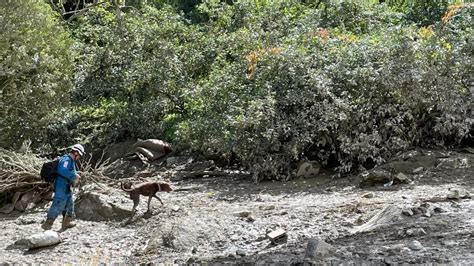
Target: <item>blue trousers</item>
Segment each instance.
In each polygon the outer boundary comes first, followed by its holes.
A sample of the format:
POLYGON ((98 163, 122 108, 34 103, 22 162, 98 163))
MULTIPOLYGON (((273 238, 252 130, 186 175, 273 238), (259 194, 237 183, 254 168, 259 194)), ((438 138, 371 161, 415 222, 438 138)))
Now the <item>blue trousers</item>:
POLYGON ((75 213, 74 212, 74 202, 72 197, 72 193, 68 193, 68 194, 57 196, 56 193, 53 199, 53 202, 47 214, 47 218, 50 219, 55 219, 61 214, 64 216, 69 216, 73 217, 75 213))

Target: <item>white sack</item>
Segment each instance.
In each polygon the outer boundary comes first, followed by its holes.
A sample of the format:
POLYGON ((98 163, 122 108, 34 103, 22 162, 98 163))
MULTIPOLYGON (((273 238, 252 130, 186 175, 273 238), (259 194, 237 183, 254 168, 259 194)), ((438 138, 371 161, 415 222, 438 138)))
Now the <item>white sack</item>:
POLYGON ((48 230, 42 233, 35 234, 31 236, 27 239, 28 241, 28 245, 29 249, 33 249, 42 247, 51 246, 57 244, 61 242, 61 238, 57 232, 50 230, 48 230))

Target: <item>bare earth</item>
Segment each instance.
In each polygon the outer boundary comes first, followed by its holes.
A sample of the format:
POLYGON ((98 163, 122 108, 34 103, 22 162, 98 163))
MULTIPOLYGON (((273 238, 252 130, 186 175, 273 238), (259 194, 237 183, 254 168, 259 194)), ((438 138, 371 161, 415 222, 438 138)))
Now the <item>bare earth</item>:
MULTIPOLYGON (((157 200, 152 200, 153 214, 146 214, 146 201, 143 197, 135 217, 121 221, 99 222, 76 220, 77 226, 59 234, 64 241, 56 246, 30 251, 14 246, 15 241, 41 231, 40 225, 46 215, 46 208, 0 216, 0 263, 71 263, 75 264, 120 263, 242 263, 261 264, 278 263, 282 265, 303 264, 308 240, 314 237, 323 240, 332 246, 330 254, 316 258, 315 262, 344 264, 378 264, 423 263, 474 264, 474 201, 469 196, 457 199, 446 199, 446 195, 456 189, 474 196, 474 153, 453 153, 441 163, 420 173, 409 175, 411 182, 403 185, 379 186, 363 189, 358 187, 358 176, 334 179, 327 173, 311 179, 302 179, 286 182, 265 182, 257 184, 237 176, 193 179, 172 183, 175 188, 192 188, 188 190, 159 195, 166 205, 162 206, 157 200), (356 232, 360 227, 389 205, 403 210, 414 209, 413 215, 401 215, 398 220, 366 232, 356 232), (287 239, 273 244, 265 237, 267 233, 281 228, 287 232, 287 239)), ((125 209, 132 209, 132 204, 125 193, 117 188, 110 188, 107 195, 125 209)), ((59 230, 60 224, 57 220, 54 229, 59 230)))

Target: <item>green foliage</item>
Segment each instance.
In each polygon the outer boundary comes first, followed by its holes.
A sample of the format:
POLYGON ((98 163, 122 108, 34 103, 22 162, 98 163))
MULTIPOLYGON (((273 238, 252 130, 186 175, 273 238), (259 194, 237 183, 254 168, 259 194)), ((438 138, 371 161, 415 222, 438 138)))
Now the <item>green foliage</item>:
POLYGON ((161 138, 173 142, 174 146, 218 157, 230 163, 237 161, 254 173, 255 180, 291 178, 300 160, 316 160, 325 165, 337 165, 341 174, 362 167, 382 163, 396 153, 414 146, 454 145, 468 136, 473 127, 472 100, 469 85, 473 62, 473 8, 467 5, 447 6, 447 1, 391 1, 381 4, 376 1, 305 1, 257 1, 251 0, 231 1, 209 0, 205 1, 155 1, 150 4, 139 1, 118 16, 115 9, 106 3, 93 9, 69 25, 76 53, 73 99, 73 107, 60 109, 44 118, 55 120, 46 130, 51 147, 64 146, 78 138, 99 146, 129 138, 161 138))
POLYGON ((442 16, 446 13, 447 8, 450 3, 455 1, 442 0, 434 1, 408 1, 392 0, 387 3, 395 9, 401 12, 403 12, 406 20, 416 23, 419 26, 428 26, 440 21, 442 16))
POLYGON ((67 106, 71 87, 72 60, 75 52, 71 48, 72 42, 67 32, 58 24, 56 15, 47 4, 39 1, 28 2, 24 1, 1 1, 0 6, 0 65, 0 100, 1 104, 0 115, 1 124, 0 133, 0 146, 7 147, 17 147, 24 141, 30 139, 35 145, 41 140, 43 129, 48 121, 44 117, 60 106, 67 106))
MULTIPOLYGON (((217 60, 207 81, 203 83, 196 97, 201 104, 192 119, 183 124, 179 134, 196 148, 228 158, 236 155, 255 175, 256 181, 265 178, 282 179, 291 178, 293 163, 305 158, 318 160, 326 165, 330 159, 339 163, 341 172, 351 171, 356 165, 381 163, 398 151, 417 145, 443 145, 455 143, 467 136, 473 124, 473 118, 469 116, 470 96, 467 89, 472 60, 472 46, 462 39, 472 35, 472 27, 458 28, 455 34, 448 33, 447 27, 419 28, 414 25, 400 27, 394 23, 400 16, 390 11, 372 20, 378 23, 361 25, 354 23, 358 16, 331 24, 318 12, 308 12, 300 19, 316 23, 306 23, 295 32, 287 29, 299 24, 286 20, 274 5, 268 12, 277 12, 274 30, 282 36, 273 40, 263 31, 252 31, 252 12, 245 9, 236 16, 229 15, 225 27, 233 32, 219 38, 221 44, 232 56, 233 60, 217 60), (464 36, 450 42, 445 39, 455 36, 464 36), (337 28, 322 28, 331 25, 337 28)), ((256 20, 271 17, 261 9, 256 20)), ((469 18, 458 21, 471 20, 471 15, 463 14, 469 18)))
POLYGON ((187 113, 188 95, 193 92, 194 81, 206 72, 207 48, 203 47, 208 43, 203 38, 203 34, 193 27, 185 24, 183 19, 170 8, 164 7, 160 9, 145 7, 123 14, 123 21, 117 21, 115 15, 106 8, 95 9, 80 20, 73 28, 73 34, 77 42, 76 47, 80 53, 76 65, 76 89, 73 95, 73 103, 81 108, 80 121, 88 121, 90 127, 77 127, 78 134, 86 135, 97 144, 103 144, 130 138, 162 137, 165 131, 172 127, 176 119, 166 121, 165 117, 176 116, 181 117, 187 113), (95 115, 96 109, 105 112, 99 120, 95 115))

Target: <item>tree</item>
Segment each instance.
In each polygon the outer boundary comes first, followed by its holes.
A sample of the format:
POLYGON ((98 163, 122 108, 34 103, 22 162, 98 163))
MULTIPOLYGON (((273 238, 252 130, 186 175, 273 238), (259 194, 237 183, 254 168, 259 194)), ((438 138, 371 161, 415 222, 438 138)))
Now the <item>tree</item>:
POLYGON ((36 1, 0 1, 0 8, 0 61, 0 115, 1 125, 0 132, 0 147, 14 147, 20 145, 24 140, 29 139, 36 143, 42 138, 38 134, 47 122, 46 115, 59 106, 67 104, 69 98, 68 96, 72 86, 71 79, 73 58, 72 43, 67 32, 60 26, 54 12, 47 3, 36 1))

